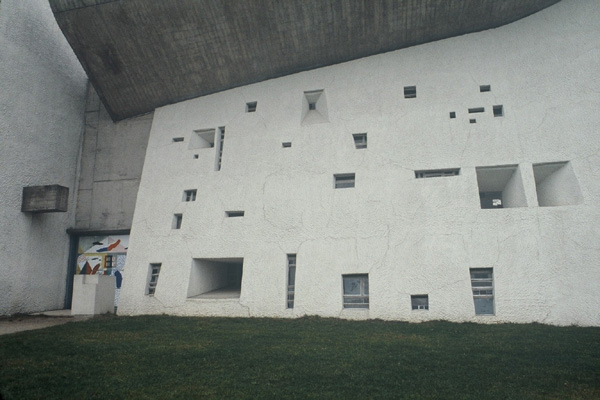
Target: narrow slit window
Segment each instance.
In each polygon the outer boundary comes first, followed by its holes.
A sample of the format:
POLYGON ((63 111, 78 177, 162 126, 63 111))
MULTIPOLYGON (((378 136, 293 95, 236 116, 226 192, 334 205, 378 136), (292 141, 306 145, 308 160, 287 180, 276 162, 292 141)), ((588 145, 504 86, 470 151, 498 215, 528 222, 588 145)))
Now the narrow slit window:
POLYGON ((342 275, 343 281, 343 308, 369 308, 369 287, 368 274, 355 274, 351 275, 342 275))
POLYGON ((338 174, 334 175, 335 187, 336 189, 341 188, 354 188, 355 186, 355 175, 356 174, 353 173, 349 174, 338 174))
POLYGON ((148 281, 146 289, 146 294, 150 296, 154 296, 160 272, 161 266, 160 262, 157 264, 150 264, 149 269, 148 281))
POLYGON ((503 117, 503 106, 501 105, 496 105, 494 106, 493 107, 493 113, 494 117, 503 117))
POLYGON ((473 297, 474 301, 475 313, 477 315, 494 315, 494 309, 493 268, 475 268, 470 270, 473 297))
POLYGON ((367 148, 367 133, 356 133, 358 134, 353 134, 353 137, 356 149, 363 149, 367 148))
POLYGON ((172 141, 175 142, 183 142, 184 140, 184 138, 182 137, 176 137, 172 138, 172 141))
POLYGON ((226 216, 231 218, 232 217, 242 217, 245 215, 245 211, 237 210, 239 211, 226 211, 226 216))
POLYGON ((216 155, 216 159, 215 170, 220 172, 222 163, 223 147, 224 143, 225 127, 220 127, 218 128, 219 134, 218 139, 218 143, 216 155))
POLYGON ((480 92, 490 92, 491 90, 491 86, 489 85, 480 85, 480 92))
POLYGON ((469 108, 468 111, 470 113, 481 113, 485 112, 485 108, 483 107, 479 107, 475 108, 469 108))
POLYGON ((429 310, 428 297, 428 295, 411 295, 411 306, 412 310, 429 310))
POLYGON ((182 214, 174 214, 173 216, 172 229, 180 229, 182 225, 182 214))
POLYGON ((257 107, 257 103, 256 101, 254 102, 250 102, 246 103, 246 112, 249 113, 255 112, 257 107))
POLYGON ((290 142, 282 142, 282 147, 284 148, 288 148, 292 147, 292 143, 290 142))
POLYGON ((455 176, 459 175, 460 168, 454 168, 452 169, 445 169, 431 170, 427 170, 415 171, 415 177, 418 179, 423 178, 446 177, 451 176, 455 176))
POLYGON ((195 189, 191 190, 186 190, 184 191, 183 200, 185 202, 192 202, 196 200, 196 198, 197 190, 195 189))
POLYGON ((405 86, 404 89, 404 97, 407 98, 416 98, 417 96, 416 86, 405 86))
POLYGON ((288 254, 287 257, 288 279, 287 282, 287 308, 291 310, 294 306, 295 290, 296 262, 296 254, 288 254))
POLYGON ((456 114, 455 112, 451 112, 449 113, 450 119, 454 119, 456 118, 456 114))

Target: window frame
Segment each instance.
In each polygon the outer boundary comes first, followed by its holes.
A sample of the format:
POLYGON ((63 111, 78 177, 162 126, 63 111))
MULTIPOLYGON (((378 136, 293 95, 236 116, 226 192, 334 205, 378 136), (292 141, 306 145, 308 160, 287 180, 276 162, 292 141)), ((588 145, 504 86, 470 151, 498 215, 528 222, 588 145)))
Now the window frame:
POLYGON ((474 302, 475 314, 484 316, 495 315, 494 286, 494 279, 493 268, 470 268, 471 289, 474 302), (478 312, 477 303, 477 299, 485 299, 491 301, 491 312, 478 312), (489 277, 482 278, 474 277, 474 274, 481 274, 484 273, 489 273, 489 277), (482 283, 489 283, 489 285, 482 285, 482 283))
POLYGON ((369 309, 370 300, 369 295, 369 281, 368 274, 342 274, 342 289, 343 309, 369 309), (346 293, 346 279, 359 279, 359 294, 346 293), (358 300, 358 302, 354 301, 349 300, 358 300))
POLYGON ((337 189, 350 188, 354 188, 356 179, 355 178, 355 173, 344 173, 342 174, 334 174, 334 188, 337 189))
POLYGON ((159 276, 162 265, 162 263, 151 263, 149 266, 149 270, 148 279, 146 287, 146 295, 150 296, 154 296, 156 289, 159 276))
POLYGON ((183 199, 184 202, 191 202, 196 201, 197 191, 197 189, 191 189, 187 190, 184 190, 183 199))

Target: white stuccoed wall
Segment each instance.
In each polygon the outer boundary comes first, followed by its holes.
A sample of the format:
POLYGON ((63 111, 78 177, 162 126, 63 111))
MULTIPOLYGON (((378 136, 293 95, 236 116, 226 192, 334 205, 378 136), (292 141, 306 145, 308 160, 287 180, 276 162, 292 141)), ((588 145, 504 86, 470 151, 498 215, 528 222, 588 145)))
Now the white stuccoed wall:
POLYGON ((119 313, 295 317, 314 314, 328 317, 491 322, 540 322, 554 324, 599 325, 600 239, 600 135, 600 73, 600 3, 594 0, 566 0, 541 12, 501 28, 445 40, 276 79, 160 108, 155 111, 135 213, 119 313), (245 258, 240 299, 202 300, 186 298, 193 258, 245 258), (532 164, 569 160, 583 200, 580 204, 554 207, 538 207, 532 164), (528 206, 484 211, 479 206, 476 166, 520 165, 509 186, 522 185, 520 201, 528 206), (475 316, 468 268, 494 269, 495 316, 475 316), (369 273, 370 309, 364 310, 342 309, 342 273, 369 273), (193 130, 226 126, 222 170, 214 172, 215 148, 188 150, 193 130), (329 123, 301 125, 304 90, 325 90, 329 123), (286 310, 286 253, 297 253, 295 309, 286 310), (461 167, 459 177, 415 179, 414 170, 461 167), (154 297, 145 295, 149 263, 163 263, 154 297), (333 174, 355 172, 356 188, 333 189, 333 174), (429 294, 429 311, 411 311, 410 294, 429 294), (352 133, 368 132, 368 149, 355 150, 352 133), (181 202, 184 189, 199 189, 196 202, 181 202), (403 86, 417 85, 417 99, 404 99, 403 86), (182 229, 170 229, 174 213, 183 213, 182 229), (226 210, 246 210, 243 218, 225 218, 226 210), (504 117, 493 118, 492 105, 504 105, 504 117), (258 101, 256 113, 245 113, 245 103, 258 101), (485 107, 484 114, 467 114, 471 107, 485 107), (479 85, 491 84, 491 92, 480 94, 479 85), (283 141, 292 141, 292 148, 282 148, 283 141), (185 137, 184 142, 174 143, 172 137, 185 137), (451 111, 457 112, 457 119, 448 118, 451 111))
POLYGON ((0 315, 63 308, 64 302, 69 241, 65 230, 74 225, 76 182, 87 78, 56 23, 47 1, 35 0, 1 0, 0 8, 0 228, 0 315), (69 187, 69 212, 32 215, 20 212, 23 186, 57 184, 69 187))

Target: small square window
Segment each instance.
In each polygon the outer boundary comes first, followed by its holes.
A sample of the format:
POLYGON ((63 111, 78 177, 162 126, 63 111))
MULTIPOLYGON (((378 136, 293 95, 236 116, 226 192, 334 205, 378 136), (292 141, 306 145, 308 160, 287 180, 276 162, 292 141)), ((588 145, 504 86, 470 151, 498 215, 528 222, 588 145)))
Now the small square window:
POLYGON ((174 214, 173 216, 172 229, 180 229, 182 224, 182 214, 174 214))
POLYGON ((497 105, 493 106, 493 113, 494 117, 502 117, 503 115, 503 106, 501 105, 497 105))
POLYGON ((186 190, 184 191, 183 200, 185 202, 191 202, 196 200, 196 198, 197 190, 195 189, 191 190, 186 190))
POLYGON ((468 121, 472 124, 475 124, 476 123, 476 119, 471 119, 468 121))
POLYGON ((363 149, 367 148, 367 133, 356 133, 358 134, 353 134, 353 137, 356 149, 363 149))
POLYGON ((250 102, 246 103, 246 112, 249 113, 255 112, 257 107, 257 103, 256 101, 254 102, 250 102))
POLYGON ((156 264, 150 264, 149 269, 148 281, 146 289, 146 294, 150 296, 153 296, 155 292, 160 271, 161 267, 160 263, 156 264))
POLYGON ((290 142, 282 142, 282 147, 285 148, 290 148, 292 145, 292 143, 290 142))
POLYGON ((456 117, 456 113, 454 112, 450 112, 449 115, 451 119, 455 119, 456 117))
POLYGON ((412 310, 427 310, 429 309, 428 300, 428 295, 411 295, 411 304, 412 310))
POLYGON ((309 110, 316 110, 316 103, 314 102, 309 102, 309 110))
POLYGON ((199 155, 198 154, 194 154, 193 157, 194 159, 198 159, 199 157, 199 155))
POLYGON ((369 289, 368 274, 355 274, 351 275, 342 275, 343 281, 343 308, 369 308, 369 289))
POLYGON ((416 86, 405 86, 404 89, 404 97, 407 98, 415 98, 417 97, 416 86))
POLYGON ((245 214, 245 212, 243 211, 226 211, 226 216, 229 217, 243 217, 245 214))
POLYGON ((356 174, 353 173, 349 174, 338 174, 334 175, 335 186, 334 186, 336 189, 341 188, 351 188, 355 187, 355 175, 356 174))
POLYGON ((489 85, 480 85, 480 92, 490 92, 491 90, 491 86, 489 85))

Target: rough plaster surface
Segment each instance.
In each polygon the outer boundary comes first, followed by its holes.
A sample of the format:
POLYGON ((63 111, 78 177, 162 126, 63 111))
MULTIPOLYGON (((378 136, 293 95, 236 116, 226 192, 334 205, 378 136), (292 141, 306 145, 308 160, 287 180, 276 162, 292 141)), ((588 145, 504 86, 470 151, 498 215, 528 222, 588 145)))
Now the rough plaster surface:
POLYGON ((64 304, 69 241, 65 230, 74 224, 78 158, 83 122, 86 76, 58 27, 47 2, 37 1, 3 0, 0 5, 0 227, 0 314, 4 315, 62 308, 64 304), (69 188, 69 207, 67 213, 30 214, 20 213, 22 186, 58 184, 69 188))
POLYGON ((599 73, 600 4, 594 0, 565 0, 537 14, 498 29, 472 34, 281 78, 156 109, 136 205, 119 314, 169 313, 173 314, 295 317, 309 314, 356 319, 375 318, 417 321, 438 319, 481 322, 540 322, 554 324, 600 325, 598 286, 600 282, 600 206, 599 73), (187 299, 193 258, 234 258, 244 258, 240 299, 187 299), (532 164, 568 161, 581 191, 580 204, 539 208, 532 164), (509 189, 519 188, 519 208, 480 209, 475 167, 519 165, 509 189), (494 268, 495 316, 475 316, 469 268, 494 268), (342 309, 342 274, 369 273, 370 309, 342 309), (215 148, 188 149, 193 130, 222 127, 226 129, 221 171, 214 171, 215 148), (329 122, 302 126, 303 91, 325 89, 329 122), (295 309, 286 309, 286 253, 297 253, 295 309), (459 177, 415 179, 415 170, 461 167, 459 177), (145 295, 150 263, 163 263, 154 297, 145 295), (332 186, 334 173, 356 173, 356 188, 336 189, 332 186), (429 311, 411 311, 410 294, 429 294, 429 311), (352 133, 368 132, 368 149, 355 150, 352 133), (184 189, 198 189, 196 202, 181 202, 184 189), (417 86, 417 99, 404 99, 403 86, 417 86), (174 213, 184 215, 180 230, 170 228, 174 213), (245 210, 244 218, 225 218, 225 210, 245 210), (472 125, 468 109, 485 106, 472 125), (504 105, 504 117, 493 117, 492 105, 504 105), (245 113, 245 103, 258 101, 256 113, 245 113), (491 85, 491 92, 480 93, 478 85, 491 85), (173 142, 172 137, 184 137, 184 142, 173 142), (281 148, 289 140, 292 148, 281 148))
POLYGON ((129 229, 132 222, 136 197, 143 166, 145 153, 153 117, 152 113, 114 123, 99 100, 91 85, 88 89, 85 117, 85 128, 83 138, 77 202, 76 229, 108 230, 129 229))

